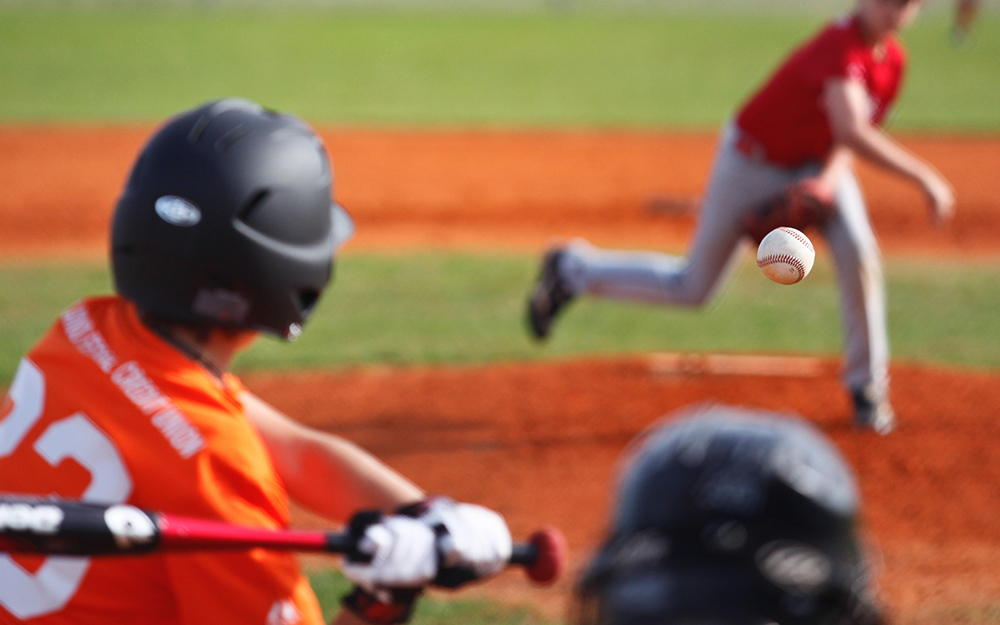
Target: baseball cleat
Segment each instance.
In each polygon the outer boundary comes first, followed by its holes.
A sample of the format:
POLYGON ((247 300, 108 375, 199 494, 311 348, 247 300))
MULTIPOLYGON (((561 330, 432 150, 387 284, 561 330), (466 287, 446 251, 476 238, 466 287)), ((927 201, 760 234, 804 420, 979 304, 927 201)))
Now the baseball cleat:
POLYGON ((542 340, 548 337, 554 319, 561 309, 573 299, 574 295, 559 273, 559 265, 566 252, 561 247, 548 251, 544 256, 538 280, 529 298, 527 313, 530 332, 535 339, 542 340))
POLYGON ((895 429, 896 423, 895 413, 887 399, 873 399, 870 392, 863 390, 854 390, 852 394, 855 410, 854 423, 857 428, 871 430, 880 435, 885 435, 895 429))

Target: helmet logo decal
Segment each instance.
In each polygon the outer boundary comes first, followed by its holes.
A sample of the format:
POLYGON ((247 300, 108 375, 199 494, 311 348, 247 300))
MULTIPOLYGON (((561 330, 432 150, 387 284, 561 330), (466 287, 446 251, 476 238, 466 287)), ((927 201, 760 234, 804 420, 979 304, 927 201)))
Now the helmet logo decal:
POLYGON ((757 565, 766 578, 776 585, 788 591, 795 591, 807 594, 814 594, 829 582, 832 572, 832 566, 828 557, 813 547, 792 541, 774 541, 763 546, 757 553, 757 565))
POLYGON ((157 199, 155 203, 155 211, 163 220, 173 225, 183 227, 188 227, 196 225, 201 219, 201 212, 194 204, 187 200, 178 196, 166 195, 157 199))

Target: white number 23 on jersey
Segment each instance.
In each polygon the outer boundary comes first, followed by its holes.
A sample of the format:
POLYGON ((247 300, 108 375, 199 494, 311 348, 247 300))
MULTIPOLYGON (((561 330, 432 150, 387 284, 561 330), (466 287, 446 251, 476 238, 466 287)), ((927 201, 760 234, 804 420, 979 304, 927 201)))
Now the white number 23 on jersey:
MULTIPOLYGON (((132 492, 131 478, 117 449, 109 437, 80 411, 49 424, 33 444, 33 450, 54 468, 66 459, 74 459, 90 473, 91 480, 80 498, 85 501, 116 503, 124 502, 132 492)), ((0 554, 0 606, 21 620, 55 612, 63 608, 76 592, 90 564, 90 558, 54 556, 47 557, 35 573, 29 573, 7 554, 0 554)), ((0 419, 0 459, 8 457, 23 444, 28 433, 45 412, 46 384, 44 375, 33 362, 26 358, 21 361, 9 392, 12 408, 6 416, 0 419)))

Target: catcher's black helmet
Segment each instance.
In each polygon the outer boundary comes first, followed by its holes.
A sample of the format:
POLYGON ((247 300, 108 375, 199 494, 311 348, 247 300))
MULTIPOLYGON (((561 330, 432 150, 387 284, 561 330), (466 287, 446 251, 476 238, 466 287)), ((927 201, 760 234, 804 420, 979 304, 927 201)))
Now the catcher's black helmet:
POLYGON ((353 225, 343 209, 331 201, 332 171, 321 140, 304 122, 294 117, 270 111, 243 99, 214 101, 176 116, 155 133, 137 159, 115 211, 111 237, 112 265, 117 292, 163 319, 259 330, 294 340, 332 275, 334 251, 353 232, 353 225))
POLYGON ((881 621, 868 578, 869 572, 856 536, 858 497, 852 474, 838 452, 815 428, 798 419, 716 405, 699 408, 684 418, 656 427, 634 444, 621 476, 611 533, 578 584, 577 622, 604 625, 710 624, 715 625, 873 625, 881 621))

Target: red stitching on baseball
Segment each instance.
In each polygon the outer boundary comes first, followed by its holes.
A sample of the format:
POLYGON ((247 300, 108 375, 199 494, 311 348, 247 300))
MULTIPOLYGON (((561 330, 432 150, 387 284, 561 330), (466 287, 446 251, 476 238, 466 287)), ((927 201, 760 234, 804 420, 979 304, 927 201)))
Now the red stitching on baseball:
POLYGON ((792 228, 786 227, 779 228, 806 246, 809 250, 814 252, 813 246, 810 240, 805 235, 798 231, 792 228))
POLYGON ((783 262, 788 264, 797 269, 799 276, 798 280, 802 280, 805 276, 805 268, 803 263, 798 259, 793 256, 783 254, 781 255, 770 255, 758 260, 757 263, 760 268, 770 265, 783 262))

